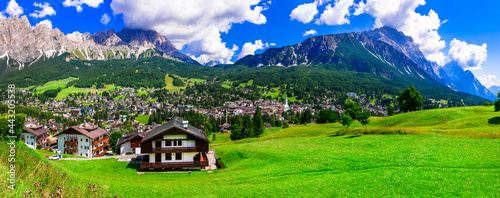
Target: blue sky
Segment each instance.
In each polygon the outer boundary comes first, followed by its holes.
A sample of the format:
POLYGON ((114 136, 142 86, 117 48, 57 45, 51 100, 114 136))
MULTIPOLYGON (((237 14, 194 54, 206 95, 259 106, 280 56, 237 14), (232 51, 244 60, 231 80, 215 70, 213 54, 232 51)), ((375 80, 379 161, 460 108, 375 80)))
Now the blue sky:
POLYGON ((165 35, 184 53, 188 54, 200 62, 215 60, 226 63, 230 63, 247 54, 260 53, 269 48, 296 44, 312 36, 369 30, 382 25, 392 26, 415 38, 427 58, 443 65, 450 61, 455 61, 465 69, 469 69, 488 87, 495 84, 500 85, 500 69, 499 64, 500 42, 500 15, 497 9, 500 5, 500 1, 493 0, 474 2, 462 0, 427 1, 419 0, 254 0, 125 0, 42 0, 38 1, 8 0, 0 4, 0 10, 3 16, 8 17, 13 13, 21 13, 27 16, 33 26, 43 21, 50 21, 53 27, 59 29, 66 34, 76 31, 93 33, 106 29, 114 28, 116 32, 126 27, 156 30, 165 35), (54 12, 48 9, 36 16, 31 14, 48 4, 54 12), (109 15, 109 22, 105 24, 101 23, 104 14, 109 15), (305 31, 315 30, 316 34, 304 36, 305 31), (23 9, 13 9, 12 1, 18 4, 23 9), (33 4, 40 3, 38 7, 33 4))

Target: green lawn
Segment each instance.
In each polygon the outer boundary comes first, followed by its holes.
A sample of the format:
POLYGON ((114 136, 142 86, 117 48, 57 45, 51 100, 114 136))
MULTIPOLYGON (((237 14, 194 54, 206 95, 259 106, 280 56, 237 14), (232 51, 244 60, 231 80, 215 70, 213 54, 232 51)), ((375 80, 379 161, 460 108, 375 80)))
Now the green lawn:
POLYGON ((97 90, 94 88, 84 88, 70 87, 62 89, 61 92, 60 91, 55 99, 57 100, 61 100, 66 97, 70 95, 68 94, 72 94, 82 92, 86 92, 84 93, 91 92, 95 93, 93 92, 101 93, 105 91, 113 91, 117 88, 119 88, 112 85, 105 85, 105 88, 103 89, 97 90))
MULTIPOLYGON (((48 159, 48 157, 54 155, 59 155, 57 154, 56 153, 44 150, 36 150, 36 152, 37 152, 43 156, 43 157, 48 159)), ((68 154, 62 154, 62 157, 65 158, 84 158, 86 157, 72 155, 68 154)))
POLYGON ((144 124, 148 124, 150 115, 140 115, 134 119, 141 123, 144 124))
POLYGON ((75 78, 71 77, 69 78, 60 80, 50 81, 40 86, 34 87, 36 90, 36 94, 40 94, 43 93, 48 90, 58 89, 59 87, 64 88, 69 82, 74 80, 78 80, 78 78, 75 78))
POLYGON ((110 195, 121 197, 295 197, 465 197, 500 197, 500 138, 484 138, 486 134, 495 135, 500 133, 500 113, 493 113, 492 107, 465 107, 467 108, 443 109, 415 112, 384 118, 374 118, 368 128, 370 135, 363 135, 365 128, 356 121, 346 135, 344 127, 338 123, 324 124, 292 125, 289 129, 274 128, 266 129, 262 137, 231 141, 228 134, 216 134, 216 140, 211 142, 211 148, 216 150, 217 157, 221 157, 227 168, 210 172, 205 171, 195 172, 191 175, 187 173, 151 173, 137 174, 136 165, 119 162, 114 159, 81 161, 50 161, 53 167, 66 173, 76 184, 97 183, 110 195), (416 134, 397 135, 395 131, 416 134), (468 131, 470 137, 462 137, 468 131), (464 127, 460 131, 457 126, 464 127))

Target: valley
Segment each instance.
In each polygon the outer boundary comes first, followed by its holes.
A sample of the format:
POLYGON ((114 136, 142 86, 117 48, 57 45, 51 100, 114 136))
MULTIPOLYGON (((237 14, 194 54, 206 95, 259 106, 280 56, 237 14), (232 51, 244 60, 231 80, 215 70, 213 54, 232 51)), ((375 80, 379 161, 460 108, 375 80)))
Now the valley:
MULTIPOLYGON (((41 157, 39 166, 48 166, 52 169, 66 173, 73 182, 63 184, 63 189, 93 183, 99 186, 98 194, 106 195, 150 197, 165 193, 181 196, 304 196, 317 193, 325 195, 346 197, 357 196, 426 196, 431 194, 437 196, 453 195, 458 196, 470 196, 477 195, 498 196, 499 154, 499 122, 487 123, 498 116, 489 107, 465 107, 414 112, 385 118, 374 119, 368 126, 368 134, 360 123, 355 123, 349 133, 344 135, 346 129, 339 124, 320 124, 296 125, 286 129, 273 128, 267 129, 262 137, 231 141, 227 134, 218 134, 211 144, 227 168, 210 172, 205 171, 189 173, 151 173, 137 174, 136 165, 109 159, 78 161, 49 161, 41 157), (437 118, 428 115, 453 115, 448 118, 437 118), (457 123, 472 127, 459 129, 457 123), (424 120, 434 120, 427 124, 424 120), (171 187, 165 189, 165 184, 171 187)), ((53 191, 54 186, 39 179, 29 178, 26 182, 42 181, 46 192, 53 191)), ((42 152, 29 152, 34 156, 47 156, 42 152)))

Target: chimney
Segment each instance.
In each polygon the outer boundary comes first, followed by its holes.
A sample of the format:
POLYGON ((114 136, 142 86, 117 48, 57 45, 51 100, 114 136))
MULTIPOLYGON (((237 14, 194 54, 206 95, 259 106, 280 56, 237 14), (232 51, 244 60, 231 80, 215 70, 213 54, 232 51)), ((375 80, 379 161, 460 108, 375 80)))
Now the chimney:
POLYGON ((186 129, 188 128, 188 121, 186 120, 184 121, 182 121, 182 127, 186 129))

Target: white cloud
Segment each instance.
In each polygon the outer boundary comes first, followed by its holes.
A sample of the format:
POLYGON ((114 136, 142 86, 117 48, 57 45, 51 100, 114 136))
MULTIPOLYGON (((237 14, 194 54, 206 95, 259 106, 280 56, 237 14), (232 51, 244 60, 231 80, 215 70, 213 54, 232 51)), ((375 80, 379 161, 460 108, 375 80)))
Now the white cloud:
POLYGON ((100 22, 105 25, 107 25, 110 21, 111 19, 108 14, 106 14, 106 13, 102 15, 100 22))
POLYGON ((82 5, 86 4, 86 5, 90 7, 97 8, 102 2, 103 4, 103 0, 65 0, 63 3, 64 6, 67 7, 76 7, 77 11, 77 12, 81 12, 83 10, 82 5))
POLYGON ((24 13, 23 9, 15 0, 11 0, 8 4, 8 5, 5 11, 10 17, 17 16, 15 15, 19 16, 23 14, 24 13))
POLYGON ((472 44, 468 44, 464 41, 460 41, 454 38, 450 43, 450 49, 448 54, 450 59, 457 62, 464 70, 476 70, 481 69, 482 64, 487 58, 487 44, 485 43, 481 46, 476 45, 472 44))
POLYGON ((317 31, 313 29, 306 31, 303 35, 303 36, 316 35, 317 33, 317 31))
POLYGON ((52 27, 52 22, 50 20, 46 19, 46 20, 41 21, 33 27, 31 28, 34 28, 40 25, 47 25, 48 28, 52 29, 53 25, 52 27))
POLYGON ((228 33, 233 23, 241 23, 248 22, 256 24, 263 24, 267 22, 266 17, 261 13, 267 8, 262 4, 268 1, 256 0, 212 0, 208 4, 206 0, 171 0, 167 1, 161 0, 112 0, 111 7, 114 14, 123 14, 124 23, 128 28, 150 29, 155 30, 166 36, 178 49, 186 48, 186 52, 196 56, 202 64, 211 60, 216 60, 223 59, 223 64, 229 63, 234 53, 235 46, 229 49, 220 37, 220 33, 228 33))
MULTIPOLYGON (((396 1, 392 0, 367 0, 365 5, 363 2, 358 5, 364 12, 375 17, 375 27, 389 26, 395 28, 412 37, 415 43, 419 45, 422 52, 427 59, 437 62, 440 65, 444 65, 448 60, 441 50, 446 46, 446 42, 442 40, 437 31, 443 22, 439 19, 438 15, 434 10, 430 10, 427 15, 422 15, 416 12, 416 8, 425 4, 425 0, 400 0, 396 1)), ((360 10, 356 10, 357 15, 363 12, 360 10)))
POLYGON ((494 75, 490 74, 486 74, 479 77, 478 76, 478 80, 482 83, 481 84, 488 88, 494 85, 500 86, 500 80, 494 75))
POLYGON ((348 24, 351 22, 347 18, 350 14, 349 8, 354 4, 352 0, 336 0, 333 7, 331 4, 327 5, 325 11, 321 14, 320 18, 316 21, 316 24, 339 25, 348 24))
POLYGON ((6 18, 3 12, 0 12, 0 19, 2 19, 6 18))
POLYGON ((275 46, 275 44, 273 43, 263 43, 262 40, 256 40, 254 44, 253 44, 250 42, 245 43, 243 46, 241 51, 238 56, 238 59, 240 59, 248 55, 252 55, 254 54, 256 50, 267 48, 271 46, 275 46))
POLYGON ((51 16, 56 14, 55 10, 51 7, 49 3, 45 2, 43 4, 41 3, 36 3, 36 2, 32 5, 36 7, 42 8, 42 10, 35 10, 35 12, 29 15, 35 18, 42 18, 46 16, 51 16))
POLYGON ((306 3, 308 4, 304 4, 300 5, 292 11, 290 15, 292 21, 294 19, 301 22, 305 24, 311 22, 314 18, 315 15, 318 14, 316 3, 306 3))

